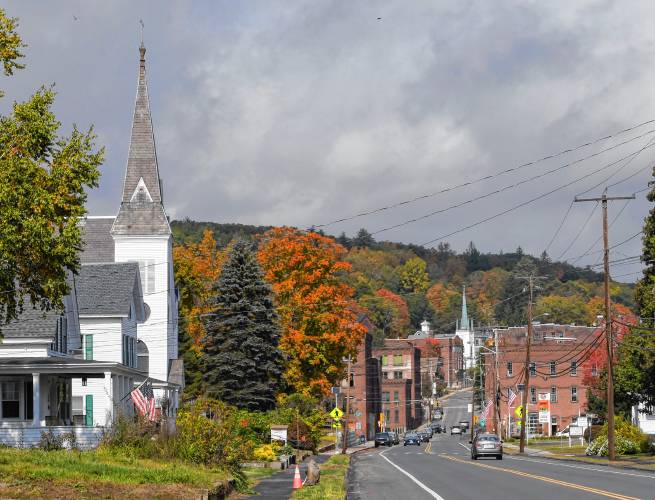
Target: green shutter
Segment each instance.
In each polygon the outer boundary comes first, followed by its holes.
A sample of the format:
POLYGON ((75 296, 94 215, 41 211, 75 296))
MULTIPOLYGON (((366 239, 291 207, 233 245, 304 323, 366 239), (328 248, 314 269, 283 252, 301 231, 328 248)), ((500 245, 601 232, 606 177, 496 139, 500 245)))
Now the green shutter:
POLYGON ((85 335, 85 359, 88 360, 93 360, 93 335, 85 335))
POLYGON ((91 427, 93 426, 93 395, 86 395, 86 402, 85 421, 85 425, 91 427))

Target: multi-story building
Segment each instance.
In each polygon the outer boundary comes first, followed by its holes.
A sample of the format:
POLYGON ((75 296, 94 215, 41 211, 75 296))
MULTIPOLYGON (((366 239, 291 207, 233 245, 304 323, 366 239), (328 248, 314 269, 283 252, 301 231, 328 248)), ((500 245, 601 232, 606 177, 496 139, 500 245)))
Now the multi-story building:
MULTIPOLYGON (((527 422, 530 433, 552 435, 576 421, 579 415, 585 413, 587 400, 586 388, 583 384, 583 365, 593 350, 604 348, 601 341, 602 329, 595 327, 534 323, 529 369, 530 373, 529 388, 524 385, 525 353, 527 326, 495 329, 494 333, 497 339, 497 344, 494 349, 489 349, 484 357, 485 383, 485 400, 493 399, 496 367, 497 362, 499 389, 499 431, 516 435, 519 431, 515 409, 521 404, 523 392, 527 390, 527 422), (517 395, 512 405, 508 406, 510 391, 517 395), (498 351, 497 358, 493 352, 498 351)), ((487 429, 494 429, 493 410, 487 418, 487 429)))
POLYGON ((372 340, 372 335, 368 332, 358 348, 357 356, 351 366, 351 370, 347 379, 342 382, 342 393, 350 392, 350 414, 347 420, 349 430, 354 432, 357 437, 364 435, 367 440, 372 440, 378 429, 378 422, 381 411, 381 396, 380 387, 381 381, 380 360, 373 357, 372 340))
POLYGON ((464 367, 463 350, 463 342, 461 338, 454 334, 441 335, 436 333, 432 330, 428 321, 423 321, 421 325, 421 330, 411 335, 406 339, 421 350, 421 391, 424 396, 430 396, 433 383, 442 384, 450 388, 458 387, 462 385, 464 367))
POLYGON ((373 349, 373 355, 381 360, 381 409, 386 429, 412 429, 421 424, 423 417, 422 413, 421 376, 421 359, 420 350, 414 346, 412 342, 405 339, 385 339, 384 346, 373 349))

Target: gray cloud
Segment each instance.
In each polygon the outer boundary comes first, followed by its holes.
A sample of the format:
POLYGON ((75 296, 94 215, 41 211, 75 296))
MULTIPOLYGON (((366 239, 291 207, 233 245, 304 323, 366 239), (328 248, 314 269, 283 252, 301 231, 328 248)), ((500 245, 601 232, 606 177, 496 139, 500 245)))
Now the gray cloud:
MULTIPOLYGON (((101 188, 91 193, 89 204, 93 213, 115 213, 120 195, 137 73, 138 18, 145 21, 150 96, 167 207, 174 217, 261 224, 311 226, 483 176, 655 117, 655 107, 649 97, 655 78, 651 61, 655 35, 648 22, 655 12, 653 2, 479 2, 337 2, 317 1, 275 2, 9 2, 8 13, 21 17, 21 32, 28 43, 28 69, 3 82, 9 98, 24 98, 41 83, 57 82, 57 112, 66 126, 93 124, 108 152, 101 188)), ((520 245, 534 254, 544 249, 574 195, 604 177, 599 174, 531 206, 448 239, 455 248, 462 248, 472 239, 482 251, 512 250, 520 245)), ((644 138, 609 154, 496 196, 379 236, 386 239, 422 243, 528 199, 643 146, 644 138)), ((363 226, 375 230, 478 195, 601 149, 611 141, 506 177, 370 217, 330 227, 330 231, 351 233, 363 226)), ((631 204, 611 231, 615 242, 637 232, 649 207, 643 198, 631 204)), ((576 234, 592 207, 576 205, 550 254, 557 257, 576 234)), ((597 216, 567 255, 578 255, 593 242, 601 226, 597 216)), ((619 193, 643 188, 650 177, 647 171, 613 190, 619 193)), ((642 153, 617 179, 651 163, 655 148, 642 153)), ((639 254, 639 238, 619 249, 627 255, 639 254)), ((614 274, 638 270, 638 266, 622 266, 614 274)))

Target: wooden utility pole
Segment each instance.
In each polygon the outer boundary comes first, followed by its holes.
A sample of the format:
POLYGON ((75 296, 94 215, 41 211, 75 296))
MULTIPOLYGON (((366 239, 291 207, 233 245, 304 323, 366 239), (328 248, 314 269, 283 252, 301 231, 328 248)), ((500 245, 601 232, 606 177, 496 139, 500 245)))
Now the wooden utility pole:
POLYGON ((350 411, 350 398, 351 376, 351 357, 349 354, 348 358, 347 369, 347 373, 346 382, 347 380, 346 395, 345 410, 344 427, 342 431, 342 436, 343 440, 341 454, 346 454, 347 447, 348 443, 348 426, 350 411))
POLYGON ((590 201, 601 202, 602 206, 604 258, 604 290, 605 312, 605 334, 606 338, 608 362, 607 363, 607 401, 608 443, 608 459, 611 461, 615 460, 615 435, 614 412, 613 362, 613 349, 612 328, 610 291, 609 284, 610 277, 609 272, 609 245, 608 228, 607 201, 626 200, 635 199, 635 195, 627 196, 608 197, 606 189, 600 198, 575 198, 574 202, 588 202, 590 201))
POLYGON ((494 430, 500 438, 502 434, 500 426, 500 418, 499 395, 500 391, 499 370, 499 362, 498 358, 499 354, 498 331, 497 328, 494 332, 494 361, 495 365, 494 374, 494 416, 495 414, 494 430))
POLYGON ((540 278, 545 278, 542 276, 538 277, 532 276, 524 276, 519 278, 528 280, 529 290, 529 298, 527 312, 528 317, 526 347, 526 356, 524 370, 524 387, 521 404, 523 408, 521 418, 520 445, 519 449, 520 453, 524 453, 526 433, 526 424, 528 412, 528 397, 530 377, 530 356, 533 333, 533 319, 532 312, 534 285, 534 280, 540 278))

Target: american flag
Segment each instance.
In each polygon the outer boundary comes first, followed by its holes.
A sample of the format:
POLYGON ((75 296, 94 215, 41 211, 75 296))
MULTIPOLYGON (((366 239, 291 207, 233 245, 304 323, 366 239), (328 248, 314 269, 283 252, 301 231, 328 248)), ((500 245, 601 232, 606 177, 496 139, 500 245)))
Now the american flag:
POLYGON ((488 418, 489 414, 490 411, 492 407, 493 401, 494 400, 490 399, 485 406, 482 413, 481 418, 484 419, 488 418))
POLYGON ((512 403, 513 403, 517 396, 518 395, 511 390, 511 389, 512 388, 508 389, 509 394, 508 395, 508 408, 511 407, 512 403))
POLYGON ((131 392, 131 397, 139 414, 151 421, 155 421, 155 399, 151 382, 146 381, 131 392))

